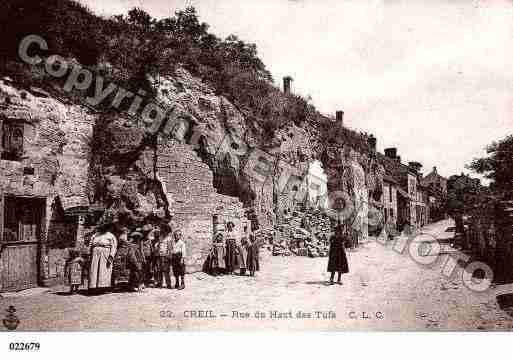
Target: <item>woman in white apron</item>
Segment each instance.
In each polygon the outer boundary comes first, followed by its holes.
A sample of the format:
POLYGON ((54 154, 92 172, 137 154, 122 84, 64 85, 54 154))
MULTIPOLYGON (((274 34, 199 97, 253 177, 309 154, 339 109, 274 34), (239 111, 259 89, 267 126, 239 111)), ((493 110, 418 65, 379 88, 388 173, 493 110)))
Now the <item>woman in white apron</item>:
POLYGON ((117 242, 116 238, 109 230, 110 225, 101 225, 91 239, 91 259, 89 275, 89 282, 88 287, 91 292, 96 292, 105 291, 111 287, 111 282, 113 262, 117 247, 117 242))

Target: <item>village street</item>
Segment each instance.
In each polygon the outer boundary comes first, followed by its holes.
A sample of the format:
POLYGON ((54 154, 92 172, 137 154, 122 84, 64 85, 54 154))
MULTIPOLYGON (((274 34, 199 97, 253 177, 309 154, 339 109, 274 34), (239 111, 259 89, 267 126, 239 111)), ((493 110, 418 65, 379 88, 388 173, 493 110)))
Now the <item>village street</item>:
MULTIPOLYGON (((464 286, 460 275, 450 279, 443 277, 439 268, 426 268, 414 262, 406 253, 400 254, 391 249, 391 244, 385 245, 370 240, 357 250, 348 252, 350 273, 343 277, 343 285, 327 285, 326 258, 288 257, 272 257, 266 249, 262 254, 262 270, 256 278, 231 276, 213 277, 200 273, 186 276, 187 288, 182 291, 150 288, 144 293, 114 293, 101 296, 67 295, 65 286, 5 296, 0 300, 0 310, 3 314, 9 305, 15 305, 20 322, 19 330, 197 330, 220 329, 235 330, 254 329, 365 330, 496 330, 513 328, 513 319, 499 308, 494 289, 481 294, 470 291, 464 286), (191 311, 211 311, 215 318, 185 318, 191 311), (271 318, 271 310, 286 313, 277 318, 271 318), (305 315, 311 312, 311 318, 296 318, 299 311, 305 315), (255 311, 263 312, 267 318, 255 318, 255 311), (233 318, 233 311, 239 312, 239 318, 233 318), (244 313, 249 313, 249 318, 244 318, 244 313)), ((453 225, 450 220, 427 226, 423 229, 440 239, 452 236, 444 230, 453 225)))

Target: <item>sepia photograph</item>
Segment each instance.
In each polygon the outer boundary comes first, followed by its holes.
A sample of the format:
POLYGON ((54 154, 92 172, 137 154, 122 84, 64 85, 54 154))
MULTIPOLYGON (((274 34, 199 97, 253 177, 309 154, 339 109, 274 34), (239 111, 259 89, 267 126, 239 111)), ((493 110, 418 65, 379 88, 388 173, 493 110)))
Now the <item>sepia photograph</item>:
POLYGON ((0 9, 0 335, 8 352, 44 350, 43 333, 238 332, 510 332, 513 322, 513 0, 453 0, 1 0, 0 9), (26 332, 34 334, 29 341, 9 339, 26 332))

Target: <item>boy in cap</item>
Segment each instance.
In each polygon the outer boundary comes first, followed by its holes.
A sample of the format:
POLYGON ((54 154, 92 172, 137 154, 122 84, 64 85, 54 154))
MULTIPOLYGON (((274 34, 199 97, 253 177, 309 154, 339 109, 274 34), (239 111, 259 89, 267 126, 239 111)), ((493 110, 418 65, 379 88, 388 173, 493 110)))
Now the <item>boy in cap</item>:
POLYGON ((185 244, 181 230, 178 230, 173 233, 174 241, 172 251, 172 255, 171 260, 173 272, 176 281, 175 288, 181 290, 185 288, 184 280, 185 270, 185 266, 186 248, 185 244))
POLYGON ((171 262, 173 243, 172 228, 168 225, 162 225, 161 228, 160 235, 156 241, 154 248, 155 248, 155 257, 157 265, 157 287, 162 289, 164 278, 166 282, 166 286, 170 289, 172 288, 170 276, 171 262))

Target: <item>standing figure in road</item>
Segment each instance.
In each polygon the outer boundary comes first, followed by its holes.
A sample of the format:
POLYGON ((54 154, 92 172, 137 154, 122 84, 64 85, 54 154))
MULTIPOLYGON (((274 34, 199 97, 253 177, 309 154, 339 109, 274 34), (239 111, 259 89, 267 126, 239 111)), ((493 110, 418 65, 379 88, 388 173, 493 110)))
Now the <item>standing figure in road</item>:
POLYGON ((239 253, 239 248, 237 244, 234 230, 235 226, 233 222, 229 221, 226 225, 227 230, 226 235, 226 265, 228 274, 234 274, 235 269, 239 267, 238 259, 239 253))
POLYGON ((122 227, 119 234, 118 239, 118 244, 115 257, 114 257, 112 275, 112 286, 113 288, 121 284, 121 283, 125 284, 129 282, 130 275, 130 271, 127 265, 127 256, 129 249, 129 242, 128 235, 129 231, 127 227, 122 227))
POLYGON ((82 279, 84 260, 80 255, 80 251, 73 248, 70 252, 70 258, 66 264, 65 272, 67 276, 70 287, 70 294, 77 294, 79 287, 83 282, 83 277, 82 279))
POLYGON ((211 271, 214 276, 224 274, 226 267, 226 247, 222 233, 218 233, 215 237, 212 250, 211 257, 211 271))
POLYGON ((256 239, 256 238, 252 232, 249 236, 249 238, 250 242, 248 246, 247 263, 247 270, 249 270, 250 274, 251 277, 255 276, 255 272, 260 270, 259 259, 259 248, 260 244, 256 239))
POLYGON ((148 286, 153 283, 154 279, 153 271, 154 267, 153 262, 153 251, 154 229, 152 225, 146 224, 139 230, 142 231, 143 237, 139 244, 140 248, 139 248, 144 257, 142 279, 143 283, 148 286))
POLYGON ((176 283, 175 288, 181 290, 185 288, 184 278, 185 274, 185 267, 186 247, 181 230, 176 230, 173 235, 175 240, 173 244, 171 261, 173 273, 176 283))
POLYGON ((155 251, 157 266, 157 287, 161 289, 164 285, 163 282, 165 278, 167 288, 171 289, 172 287, 170 276, 171 264, 171 259, 173 244, 172 230, 170 226, 166 224, 161 226, 161 230, 160 235, 155 245, 156 253, 155 251))
POLYGON ((338 224, 336 228, 335 227, 335 232, 330 239, 329 258, 327 271, 331 273, 330 280, 330 285, 334 285, 334 276, 336 271, 338 275, 337 283, 342 285, 341 278, 341 273, 348 273, 349 269, 348 267, 348 263, 345 251, 345 243, 348 239, 343 227, 342 224, 338 224))
POLYGON ((129 248, 127 255, 127 263, 130 273, 129 282, 132 290, 139 292, 143 292, 145 288, 144 287, 143 273, 144 257, 140 250, 140 242, 143 238, 142 234, 138 232, 131 232, 129 242, 128 244, 129 248))
POLYGON ((245 235, 241 240, 241 244, 239 248, 239 256, 238 260, 239 260, 240 273, 241 277, 246 275, 247 265, 247 260, 249 247, 250 243, 245 235))
POLYGON ((117 241, 115 236, 110 231, 110 224, 101 224, 97 231, 92 237, 91 242, 91 260, 89 274, 89 290, 91 293, 104 292, 111 287, 112 265, 117 248, 117 241))
POLYGON ((139 250, 138 243, 134 245, 133 241, 138 241, 143 235, 135 231, 128 236, 128 228, 123 228, 121 234, 118 239, 118 246, 113 264, 113 272, 112 276, 113 280, 113 285, 119 285, 122 283, 127 286, 130 291, 143 291, 142 284, 140 280, 142 269, 143 257, 139 250))

